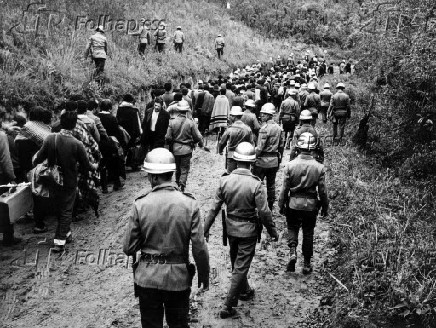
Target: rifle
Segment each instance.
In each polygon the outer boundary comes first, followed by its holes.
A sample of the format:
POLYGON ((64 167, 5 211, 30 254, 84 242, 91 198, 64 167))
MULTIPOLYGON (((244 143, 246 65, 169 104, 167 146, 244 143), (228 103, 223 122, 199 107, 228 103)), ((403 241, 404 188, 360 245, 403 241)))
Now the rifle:
POLYGON ((136 254, 136 252, 133 256, 132 254, 132 267, 133 271, 134 285, 134 295, 135 297, 139 297, 139 293, 138 286, 135 281, 135 272, 139 264, 139 261, 137 261, 136 254))
POLYGON ((222 209, 221 215, 222 213, 222 218, 223 236, 222 235, 223 245, 226 246, 227 246, 227 241, 228 237, 227 235, 226 218, 226 213, 225 209, 222 209))
POLYGON ((260 243, 261 241, 261 234, 263 229, 263 225, 262 224, 259 216, 257 216, 255 224, 256 225, 257 239, 257 243, 260 243))

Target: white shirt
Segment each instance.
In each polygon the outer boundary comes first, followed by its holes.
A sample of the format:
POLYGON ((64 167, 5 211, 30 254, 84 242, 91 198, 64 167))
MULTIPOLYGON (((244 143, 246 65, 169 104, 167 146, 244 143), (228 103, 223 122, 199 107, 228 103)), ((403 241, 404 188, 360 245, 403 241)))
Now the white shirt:
POLYGON ((158 118, 159 112, 156 112, 154 109, 152 113, 151 126, 151 131, 153 131, 154 133, 156 124, 158 118))

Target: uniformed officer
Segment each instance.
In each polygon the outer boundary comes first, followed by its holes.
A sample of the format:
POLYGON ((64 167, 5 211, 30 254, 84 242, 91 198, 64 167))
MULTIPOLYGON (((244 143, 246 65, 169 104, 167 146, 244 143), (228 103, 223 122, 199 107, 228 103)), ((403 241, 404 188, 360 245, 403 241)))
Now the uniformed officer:
POLYGON ((293 140, 291 144, 290 159, 291 161, 297 157, 300 152, 299 148, 297 146, 297 142, 301 135, 306 132, 311 133, 315 137, 317 145, 316 148, 311 151, 312 156, 319 162, 322 163, 324 162, 324 153, 323 146, 319 137, 318 133, 312 124, 313 116, 309 110, 303 110, 300 115, 300 125, 295 129, 294 136, 293 140))
POLYGON ((320 94, 321 105, 319 113, 321 117, 324 124, 327 123, 327 113, 330 103, 332 95, 331 91, 330 90, 330 84, 325 82, 323 90, 320 94))
POLYGON ((299 117, 300 107, 298 103, 295 98, 297 94, 297 90, 290 90, 286 99, 282 103, 280 109, 279 120, 279 124, 282 123, 283 129, 285 133, 286 149, 290 149, 290 143, 293 137, 295 126, 299 117))
POLYGON ((268 205, 271 211, 275 200, 275 178, 283 155, 285 138, 284 137, 284 132, 280 126, 273 120, 273 116, 275 113, 275 106, 271 103, 267 103, 261 107, 260 115, 263 123, 259 133, 256 150, 256 161, 252 172, 263 181, 266 176, 268 203, 268 205))
POLYGON ((203 284, 204 289, 208 289, 209 281, 209 260, 208 249, 204 239, 203 224, 199 214, 199 206, 193 196, 187 193, 182 193, 172 181, 172 176, 176 168, 174 156, 165 148, 156 148, 147 154, 144 164, 152 189, 135 200, 130 215, 123 250, 128 255, 135 255, 140 249, 141 255, 134 274, 135 292, 139 298, 142 327, 163 327, 163 320, 164 310, 167 323, 169 327, 188 327, 189 299, 193 275, 196 269, 189 262, 189 244, 192 243, 192 254, 198 268, 198 285, 203 284))
POLYGON ((318 114, 321 103, 320 96, 316 93, 317 89, 316 85, 312 82, 308 84, 308 87, 309 93, 306 97, 305 102, 303 108, 304 108, 310 111, 312 115, 312 124, 314 127, 318 118, 318 114))
POLYGON ((243 113, 241 106, 233 106, 230 113, 232 124, 224 133, 219 142, 218 147, 218 151, 221 156, 223 151, 227 144, 226 164, 227 172, 230 173, 237 168, 236 162, 233 157, 234 151, 238 145, 242 142, 246 142, 253 143, 253 135, 251 129, 245 124, 241 120, 243 113))
POLYGON ((311 155, 311 151, 316 148, 316 139, 310 132, 305 132, 298 139, 297 146, 301 152, 296 159, 287 163, 284 173, 284 180, 278 203, 281 214, 286 216, 288 231, 288 244, 290 248, 290 260, 287 267, 287 271, 294 272, 297 259, 296 250, 298 243, 298 235, 300 227, 302 227, 303 233, 303 241, 302 250, 304 258, 303 274, 308 274, 312 272, 311 259, 313 255, 313 242, 314 230, 318 213, 320 207, 322 208, 321 215, 327 217, 329 204, 325 182, 325 168, 323 164, 317 162, 311 155))
POLYGON ((344 135, 344 131, 347 118, 350 118, 351 116, 350 97, 344 92, 345 86, 343 83, 338 83, 336 87, 337 91, 335 95, 332 96, 329 109, 328 110, 328 118, 332 119, 333 127, 333 138, 334 142, 341 142, 344 135), (338 124, 339 126, 339 140, 337 140, 338 132, 338 124))
POLYGON ((203 139, 193 119, 187 118, 187 113, 191 108, 188 106, 176 106, 179 113, 176 117, 171 118, 169 124, 166 136, 165 137, 166 141, 170 146, 170 148, 175 157, 176 169, 176 183, 183 192, 185 189, 190 168, 190 163, 194 146, 198 143, 200 147, 203 147, 203 139))
POLYGON ((247 276, 251 262, 254 256, 256 244, 263 224, 274 241, 278 240, 277 232, 272 218, 272 214, 267 205, 266 192, 265 188, 259 179, 250 172, 250 164, 255 162, 256 157, 254 147, 249 143, 243 142, 237 146, 233 156, 237 163, 237 169, 230 174, 224 174, 221 178, 215 197, 215 202, 205 222, 205 238, 209 238, 209 230, 221 208, 224 202, 227 207, 227 217, 225 221, 226 231, 230 247, 230 255, 232 266, 232 272, 231 285, 223 308, 220 313, 220 318, 226 318, 236 314, 234 307, 238 305, 238 300, 250 300, 254 295, 254 290, 249 287, 247 276))
POLYGON ((257 118, 254 112, 256 107, 255 101, 251 99, 248 99, 244 104, 245 111, 241 119, 241 121, 251 128, 252 131, 256 141, 257 139, 258 133, 260 129, 260 126, 257 118))

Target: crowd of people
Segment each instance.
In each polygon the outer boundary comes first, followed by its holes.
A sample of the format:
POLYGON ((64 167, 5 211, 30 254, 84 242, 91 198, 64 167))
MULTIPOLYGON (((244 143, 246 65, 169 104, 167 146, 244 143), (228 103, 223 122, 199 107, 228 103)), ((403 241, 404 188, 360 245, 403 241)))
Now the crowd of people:
MULTIPOLYGON (((133 95, 127 93, 117 105, 108 99, 88 99, 75 95, 58 107, 59 113, 55 118, 49 110, 36 106, 27 114, 17 113, 12 122, 4 122, 0 137, 2 148, 0 163, 0 185, 31 181, 34 200, 33 216, 35 221, 34 233, 47 233, 45 218, 50 215, 56 215, 58 223, 54 237, 54 251, 62 252, 73 239, 71 223, 81 219, 80 213, 91 209, 98 215, 100 195, 109 192, 108 185, 113 185, 112 191, 116 192, 124 187, 127 166, 136 171, 144 167, 153 189, 136 200, 129 222, 124 250, 129 255, 142 251, 135 277, 140 293, 140 305, 143 325, 148 327, 163 319, 150 308, 152 302, 166 303, 162 299, 168 296, 175 312, 185 321, 188 283, 192 276, 187 255, 190 238, 200 281, 207 290, 209 265, 208 253, 204 238, 209 239, 209 230, 224 203, 227 207, 227 216, 223 222, 225 238, 229 243, 233 271, 231 288, 220 315, 224 318, 234 315, 238 299, 247 300, 255 296, 247 281, 247 275, 263 225, 274 240, 278 239, 272 213, 276 199, 276 177, 286 149, 290 149, 290 161, 285 167, 285 180, 278 202, 279 212, 286 216, 289 233, 290 258, 287 270, 293 273, 297 259, 298 232, 302 225, 303 232, 304 274, 312 273, 313 235, 319 208, 325 216, 328 212, 323 147, 315 126, 332 121, 334 139, 337 143, 343 138, 345 124, 351 114, 350 101, 343 83, 338 83, 334 95, 329 84, 324 82, 322 90, 318 78, 322 77, 324 61, 306 58, 296 62, 292 55, 287 62, 278 60, 272 65, 260 62, 209 81, 198 80, 196 89, 190 83, 154 85, 151 91, 151 100, 140 111, 133 95), (186 192, 192 155, 196 146, 208 151, 203 138, 212 134, 218 136, 217 153, 226 155, 225 175, 221 177, 214 204, 204 224, 199 218, 198 205, 193 196, 186 192), (49 185, 39 179, 49 167, 51 175, 57 166, 63 180, 49 185), (149 268, 150 263, 174 265, 178 270, 149 268), (164 239, 159 231, 169 233, 164 239), (175 171, 175 185, 171 182, 175 171)), ((4 244, 12 245, 20 241, 13 234, 13 225, 3 224, 4 244)), ((0 120, 4 121, 7 112, 0 111, 0 120)))

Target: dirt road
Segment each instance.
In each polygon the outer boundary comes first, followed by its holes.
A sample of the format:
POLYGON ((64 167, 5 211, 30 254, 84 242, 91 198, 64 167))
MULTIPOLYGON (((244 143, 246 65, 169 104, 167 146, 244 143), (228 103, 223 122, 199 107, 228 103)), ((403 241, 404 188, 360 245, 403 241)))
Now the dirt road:
MULTIPOLYGON (((74 241, 63 255, 49 255, 49 244, 54 233, 55 221, 49 222, 49 232, 42 235, 32 234, 33 224, 32 220, 21 220, 16 226, 16 235, 25 239, 21 245, 10 248, 0 247, 0 327, 78 327, 82 328, 121 327, 140 327, 139 309, 133 291, 131 268, 122 252, 122 242, 129 209, 136 195, 150 187, 144 172, 129 173, 125 190, 102 195, 100 218, 91 215, 83 221, 73 224, 74 241)), ((264 235, 261 244, 257 245, 256 255, 249 274, 249 280, 256 291, 255 299, 250 302, 241 302, 238 308, 239 316, 233 319, 221 320, 217 315, 229 285, 230 269, 228 250, 221 242, 221 223, 218 218, 212 229, 209 244, 211 263, 211 285, 209 291, 197 295, 196 285, 193 289, 192 315, 194 319, 191 327, 303 327, 306 315, 318 305, 321 295, 321 276, 319 272, 323 262, 328 235, 328 224, 319 220, 315 235, 314 273, 308 276, 301 275, 302 260, 297 261, 297 272, 292 274, 285 272, 288 255, 285 222, 275 207, 274 218, 281 236, 277 243, 270 243, 268 236, 264 235)), ((219 176, 224 172, 224 157, 197 149, 194 154, 187 189, 194 194, 200 203, 203 216, 211 204, 219 176)), ((282 182, 282 170, 277 177, 277 196, 282 182)), ((214 149, 214 141, 209 141, 209 146, 214 149)), ((299 259, 303 258, 299 247, 299 259)))

